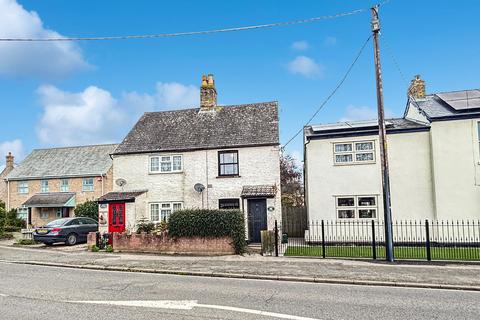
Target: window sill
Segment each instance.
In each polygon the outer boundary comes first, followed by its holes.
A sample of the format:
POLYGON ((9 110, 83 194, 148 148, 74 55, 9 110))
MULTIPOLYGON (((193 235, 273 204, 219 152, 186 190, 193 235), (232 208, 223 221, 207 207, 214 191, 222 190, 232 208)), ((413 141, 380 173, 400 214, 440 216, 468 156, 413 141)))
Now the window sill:
POLYGON ((183 169, 182 171, 165 172, 150 172, 147 174, 151 175, 155 175, 168 174, 176 174, 183 173, 183 169))
POLYGON ((363 165, 374 164, 377 162, 375 161, 366 161, 364 162, 356 162, 340 163, 334 163, 334 166, 346 166, 359 165, 363 165))
POLYGON ((221 178, 219 179, 226 178, 241 178, 241 176, 239 175, 219 175, 221 176, 217 176, 216 178, 221 178))

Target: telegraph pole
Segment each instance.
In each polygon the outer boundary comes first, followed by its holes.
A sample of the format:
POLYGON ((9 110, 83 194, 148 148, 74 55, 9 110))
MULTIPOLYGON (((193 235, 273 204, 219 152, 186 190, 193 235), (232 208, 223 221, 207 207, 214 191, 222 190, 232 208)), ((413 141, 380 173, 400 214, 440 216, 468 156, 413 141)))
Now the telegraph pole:
POLYGON ((379 39, 380 25, 378 13, 378 5, 371 9, 371 23, 374 45, 374 56, 376 80, 378 117, 380 153, 381 161, 382 182, 385 231, 386 260, 392 262, 394 261, 393 243, 392 224, 391 205, 390 190, 389 177, 388 154, 387 149, 386 128, 384 114, 384 106, 380 58, 379 39))

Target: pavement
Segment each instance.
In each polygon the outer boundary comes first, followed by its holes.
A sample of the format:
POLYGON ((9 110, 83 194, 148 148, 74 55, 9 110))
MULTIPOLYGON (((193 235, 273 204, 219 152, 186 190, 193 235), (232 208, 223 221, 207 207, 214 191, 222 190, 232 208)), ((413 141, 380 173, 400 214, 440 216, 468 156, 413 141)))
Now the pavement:
POLYGON ((66 268, 15 264, 0 262, 0 277, 2 284, 0 291, 1 319, 75 319, 79 320, 94 319, 240 319, 252 320, 277 319, 309 320, 319 319, 480 319, 480 292, 370 286, 361 286, 258 280, 181 276, 158 274, 113 272, 93 270, 74 270, 66 268))
POLYGON ((372 261, 275 257, 266 257, 258 255, 207 257, 183 256, 175 256, 144 254, 110 253, 101 252, 95 253, 86 251, 83 246, 67 247, 61 246, 28 248, 5 245, 0 245, 0 261, 21 264, 27 264, 104 270, 187 275, 234 278, 263 279, 326 283, 354 284, 390 286, 437 288, 480 291, 480 264, 438 263, 395 263, 391 264, 380 261, 372 261))

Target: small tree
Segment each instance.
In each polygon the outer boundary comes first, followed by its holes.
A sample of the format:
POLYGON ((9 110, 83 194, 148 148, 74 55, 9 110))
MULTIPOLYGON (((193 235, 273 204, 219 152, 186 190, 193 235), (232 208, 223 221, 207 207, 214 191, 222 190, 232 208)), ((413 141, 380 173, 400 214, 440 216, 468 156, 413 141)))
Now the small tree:
POLYGON ((98 221, 98 205, 96 201, 93 201, 89 200, 75 207, 75 216, 80 217, 88 217, 98 221))
POLYGON ((296 163, 295 159, 291 155, 285 154, 281 158, 280 163, 282 202, 282 206, 293 207, 304 206, 304 197, 302 177, 302 171, 296 163))

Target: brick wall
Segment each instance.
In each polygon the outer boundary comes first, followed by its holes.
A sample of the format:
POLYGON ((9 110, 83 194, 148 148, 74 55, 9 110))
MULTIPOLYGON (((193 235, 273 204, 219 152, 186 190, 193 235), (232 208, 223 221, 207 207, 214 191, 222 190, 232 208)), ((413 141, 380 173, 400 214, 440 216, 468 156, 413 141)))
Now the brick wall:
MULTIPOLYGON (((234 248, 232 244, 232 239, 227 237, 219 238, 202 238, 198 237, 192 238, 178 238, 174 239, 169 237, 165 234, 160 235, 146 234, 134 234, 128 235, 125 233, 113 233, 113 247, 116 252, 142 252, 153 253, 176 254, 209 255, 221 255, 234 254, 234 248)), ((95 243, 95 233, 90 233, 88 240, 89 247, 95 243)))

